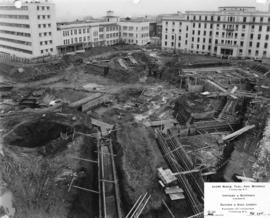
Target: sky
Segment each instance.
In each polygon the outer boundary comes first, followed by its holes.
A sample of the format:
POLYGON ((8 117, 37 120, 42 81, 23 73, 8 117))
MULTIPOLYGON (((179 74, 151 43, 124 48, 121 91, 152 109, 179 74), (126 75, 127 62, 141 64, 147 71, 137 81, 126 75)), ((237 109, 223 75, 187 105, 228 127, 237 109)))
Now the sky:
POLYGON ((217 10, 217 7, 222 6, 255 6, 259 10, 267 10, 267 4, 259 3, 268 0, 52 0, 56 5, 56 12, 58 20, 70 20, 87 16, 99 17, 104 16, 107 10, 114 10, 115 15, 123 17, 130 16, 135 16, 154 15, 164 13, 175 13, 179 11, 183 12, 187 10, 217 10), (136 1, 139 1, 139 3, 135 4, 136 1))

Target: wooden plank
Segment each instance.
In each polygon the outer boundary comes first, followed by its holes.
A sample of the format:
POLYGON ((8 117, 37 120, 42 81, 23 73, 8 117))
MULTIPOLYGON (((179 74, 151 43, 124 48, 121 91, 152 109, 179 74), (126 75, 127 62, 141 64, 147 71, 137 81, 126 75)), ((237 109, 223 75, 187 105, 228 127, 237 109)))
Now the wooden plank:
POLYGON ((89 110, 94 107, 95 107, 104 102, 106 102, 110 101, 110 97, 107 95, 103 95, 105 96, 101 96, 91 100, 92 101, 89 101, 85 104, 82 105, 82 112, 85 112, 89 110))
POLYGON ((223 92, 226 93, 232 97, 232 98, 237 99, 237 97, 231 93, 229 92, 225 89, 216 83, 208 79, 207 78, 206 82, 211 85, 223 92))
POLYGON ((225 141, 231 139, 240 135, 256 127, 254 126, 256 125, 250 125, 246 126, 234 132, 233 133, 223 137, 222 140, 225 141))
POLYGON ((84 104, 88 102, 93 100, 102 96, 102 94, 98 93, 96 93, 92 95, 85 98, 79 100, 70 104, 69 106, 74 108, 79 107, 84 104))
POLYGON ((169 119, 167 120, 153 121, 145 122, 145 125, 149 127, 150 126, 152 127, 165 125, 170 124, 176 124, 178 123, 177 120, 173 119, 169 119))

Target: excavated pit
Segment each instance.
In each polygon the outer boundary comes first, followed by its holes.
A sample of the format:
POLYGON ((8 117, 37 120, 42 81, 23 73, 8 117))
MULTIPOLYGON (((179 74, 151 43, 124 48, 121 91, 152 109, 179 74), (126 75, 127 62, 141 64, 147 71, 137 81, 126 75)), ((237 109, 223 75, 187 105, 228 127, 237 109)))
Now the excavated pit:
POLYGON ((4 138, 4 142, 10 145, 14 145, 16 146, 32 148, 39 147, 43 146, 56 139, 60 137, 61 134, 69 135, 73 131, 71 127, 63 124, 51 121, 47 121, 42 119, 35 122, 30 121, 22 124, 18 126, 9 134, 4 138))

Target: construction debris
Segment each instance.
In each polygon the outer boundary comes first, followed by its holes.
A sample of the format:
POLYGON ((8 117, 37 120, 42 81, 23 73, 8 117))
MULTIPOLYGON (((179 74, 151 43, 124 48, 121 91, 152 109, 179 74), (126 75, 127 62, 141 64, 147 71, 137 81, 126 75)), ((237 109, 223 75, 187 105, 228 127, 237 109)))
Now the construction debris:
MULTIPOLYGON (((160 217, 202 217, 204 200, 203 181, 238 181, 247 182, 268 181, 270 177, 268 136, 270 92, 267 66, 261 67, 251 61, 247 62, 221 60, 215 57, 192 54, 173 54, 156 49, 148 49, 121 45, 109 47, 92 48, 81 53, 66 56, 54 62, 34 65, 12 66, 5 64, 1 67, 1 122, 0 165, 0 181, 6 181, 7 192, 11 193, 16 213, 23 217, 56 217, 63 218, 68 216, 76 218, 87 217, 156 217, 156 213, 160 211, 160 217)), ((6 207, 3 216, 8 215, 6 207)))

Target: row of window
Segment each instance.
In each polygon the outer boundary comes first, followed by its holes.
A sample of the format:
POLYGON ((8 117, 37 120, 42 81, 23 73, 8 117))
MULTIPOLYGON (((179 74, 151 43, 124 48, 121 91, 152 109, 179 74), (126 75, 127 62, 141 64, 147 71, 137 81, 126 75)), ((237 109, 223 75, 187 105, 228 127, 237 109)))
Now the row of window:
POLYGON ((14 6, 0 6, 0 10, 28 10, 28 6, 23 6, 19 8, 17 8, 14 6))
POLYGON ((115 25, 113 26, 99 27, 99 32, 103 32, 104 30, 109 31, 115 31, 119 30, 119 27, 115 25))
MULTIPOLYGON (((246 25, 230 25, 222 24, 222 26, 223 29, 227 29, 238 30, 239 28, 239 26, 243 28, 241 29, 244 30, 246 29, 246 25)), ((270 26, 264 26, 264 28, 262 25, 258 26, 258 30, 261 31, 263 30, 263 28, 268 32, 270 32, 270 26)), ((193 23, 193 28, 196 28, 196 26, 199 28, 203 28, 201 27, 207 28, 207 23, 204 24, 204 26, 200 24, 202 23, 197 23, 197 26, 196 23, 193 23)), ((251 29, 253 30, 255 29, 255 25, 251 25, 251 29)), ((221 24, 216 24, 217 30, 221 25, 221 24)), ((210 24, 210 28, 213 28, 213 24, 210 24)))
MULTIPOLYGON (((199 15, 189 16, 189 15, 185 17, 187 18, 185 19, 190 20, 197 21, 195 20, 202 21, 223 21, 234 22, 238 19, 235 18, 239 18, 241 17, 231 16, 212 16, 214 15, 210 16, 204 15, 205 16, 199 15)), ((249 21, 250 22, 270 22, 270 17, 257 17, 255 16, 249 17, 244 16, 239 19, 239 22, 244 22, 244 23, 249 21)))
MULTIPOLYGON (((149 33, 142 33, 144 34, 136 34, 136 38, 138 38, 139 35, 142 37, 140 38, 144 38, 149 37, 149 33)), ((133 33, 129 33, 123 32, 123 37, 128 37, 126 36, 132 37, 135 35, 133 33)))
POLYGON ((33 44, 30 42, 19 40, 12 39, 8 38, 0 37, 0 40, 8 42, 12 42, 13 43, 25 45, 30 46, 33 44))
POLYGON ((45 28, 47 27, 50 28, 51 26, 50 22, 49 24, 38 24, 38 28, 43 28, 41 27, 45 28))
POLYGON ((4 30, 0 30, 0 33, 8 34, 13 35, 27 37, 31 37, 31 34, 29 33, 20 32, 10 31, 4 30))
POLYGON ((1 13, 0 18, 15 19, 29 19, 29 16, 27 15, 10 15, 2 14, 1 13))
POLYGON ((10 23, 0 22, 0 26, 8 26, 12 27, 25 28, 30 28, 30 25, 28 24, 22 24, 10 23))
POLYGON ((32 54, 32 51, 18 48, 14 47, 1 44, 0 45, 1 49, 2 48, 11 50, 25 53, 30 54, 32 54))
MULTIPOLYGON (((225 44, 232 44, 233 40, 224 40, 222 39, 221 41, 222 45, 225 41, 225 44)), ((264 44, 264 48, 266 49, 268 48, 268 44, 266 41, 264 44)), ((201 42, 201 38, 198 37, 197 39, 197 43, 200 43, 201 42)), ((244 47, 244 41, 241 41, 240 44, 240 46, 244 47)), ((258 49, 260 46, 260 42, 256 42, 258 43, 256 45, 258 49)), ((173 34, 171 37, 172 40, 175 40, 175 36, 173 34)), ((252 47, 253 43, 254 42, 250 41, 249 46, 252 47)), ((205 43, 206 43, 206 38, 203 38, 202 42, 205 43)), ((212 38, 209 38, 208 42, 211 43, 212 43, 212 38)), ((268 42, 269 38, 269 35, 266 35, 266 39, 268 42)), ((194 43, 195 39, 193 36, 191 39, 192 43, 193 41, 194 43)), ((218 44, 219 40, 217 39, 216 38, 215 43, 218 44)), ((165 40, 169 39, 168 38, 167 34, 166 36, 165 34, 165 40)), ((234 45, 237 45, 237 41, 234 41, 234 45)), ((178 40, 181 40, 181 36, 180 37, 179 35, 178 40)))
POLYGON ((37 10, 50 10, 50 7, 48 6, 37 6, 37 10))
POLYGON ((117 37, 120 35, 117 33, 112 33, 108 34, 105 34, 107 35, 101 34, 99 36, 100 39, 104 39, 104 36, 106 36, 106 38, 110 38, 117 37))
POLYGON ((39 37, 45 36, 43 37, 50 36, 52 35, 52 32, 41 32, 43 33, 39 33, 39 37))
POLYGON ((41 55, 42 54, 46 53, 50 52, 48 51, 53 52, 53 48, 48 49, 40 50, 41 55))
MULTIPOLYGON (((239 28, 239 25, 225 25, 224 23, 222 26, 223 30, 234 30, 238 31, 239 28)), ((200 28, 205 28, 210 27, 208 28, 213 29, 214 25, 213 24, 209 24, 205 23, 204 25, 201 25, 201 23, 197 23, 197 27, 200 28)), ((268 32, 270 32, 270 26, 264 26, 264 27, 260 25, 259 27, 258 25, 258 31, 260 32, 264 30, 268 32)), ((242 26, 242 31, 245 31, 246 29, 246 25, 241 25, 240 26, 242 26)), ((251 25, 251 30, 254 31, 255 29, 255 25, 251 25)), ((219 28, 221 24, 216 25, 218 31, 219 29, 219 28)), ((196 28, 196 23, 193 23, 193 28, 196 28)), ((175 30, 176 29, 172 28, 172 32, 175 32, 175 30)), ((168 30, 168 28, 165 28, 166 33, 168 30)), ((188 31, 188 26, 186 26, 186 30, 188 31)), ((183 31, 182 30, 180 27, 179 32, 183 31)))
POLYGON ((88 28, 84 28, 82 29, 77 29, 67 30, 63 31, 63 36, 67 36, 71 35, 75 34, 73 35, 82 34, 83 33, 84 35, 87 31, 88 34, 90 31, 90 29, 88 28))
MULTIPOLYGON (((201 47, 202 50, 206 50, 208 49, 210 51, 212 47, 210 44, 208 47, 204 45, 198 44, 197 44, 195 48, 194 44, 191 44, 191 49, 198 49, 198 51, 201 47)), ((265 49, 263 52, 263 56, 266 56, 267 55, 267 51, 265 49)), ((173 42, 171 42, 171 47, 175 47, 177 45, 173 42)), ((255 52, 255 56, 258 56, 259 54, 259 50, 256 50, 255 52)), ((248 49, 248 55, 251 55, 252 51, 251 49, 248 49)), ((239 53, 241 54, 243 53, 243 49, 239 49, 239 53)), ((164 43, 165 46, 168 46, 168 44, 166 40, 164 43)), ((178 43, 178 48, 182 47, 181 46, 181 43, 178 43)), ((217 48, 215 45, 214 50, 216 52, 217 52, 217 48)))
POLYGON ((86 36, 82 37, 78 37, 77 39, 77 37, 73 39, 74 38, 69 39, 65 39, 64 41, 64 45, 72 44, 75 43, 86 42, 87 40, 90 41, 90 36, 86 37, 86 36))
MULTIPOLYGON (((220 35, 220 32, 216 32, 216 37, 220 37, 218 36, 229 38, 233 38, 233 36, 236 40, 238 36, 238 32, 233 34, 232 32, 222 32, 220 35)), ((199 36, 200 36, 202 32, 203 34, 201 35, 205 36, 207 35, 207 31, 203 31, 203 32, 199 30, 197 32, 198 37, 199 36)), ((262 34, 257 34, 257 40, 262 40, 262 34)), ((239 34, 239 35, 241 38, 245 38, 246 34, 244 33, 243 33, 239 34)), ((254 39, 254 33, 251 33, 250 35, 250 39, 254 39)), ((269 34, 266 34, 265 36, 265 40, 269 40, 269 34)), ((209 36, 212 36, 213 31, 210 31, 208 32, 209 36)), ((196 33, 195 30, 193 30, 192 33, 193 37, 196 33)), ((168 39, 168 37, 169 36, 165 35, 165 39, 168 39)), ((172 35, 172 40, 174 40, 174 35, 172 35)), ((188 33, 186 33, 186 37, 188 37, 188 33)), ((181 36, 179 36, 179 40, 181 40, 181 36)))
POLYGON ((50 19, 51 16, 49 15, 38 15, 37 18, 40 19, 50 19))
MULTIPOLYGON (((123 26, 122 29, 125 30, 133 31, 134 29, 134 27, 132 26, 123 26)), ((147 30, 149 30, 149 27, 147 26, 143 26, 142 28, 141 26, 140 30, 144 31, 147 30)), ((136 27, 136 31, 138 31, 139 29, 139 28, 140 27, 136 27)))
POLYGON ((40 41, 40 45, 45 45, 52 44, 54 42, 51 40, 47 40, 45 41, 40 41))

